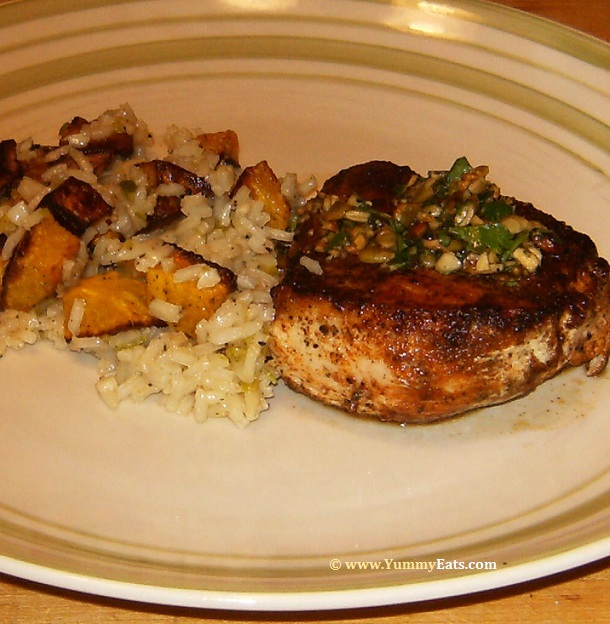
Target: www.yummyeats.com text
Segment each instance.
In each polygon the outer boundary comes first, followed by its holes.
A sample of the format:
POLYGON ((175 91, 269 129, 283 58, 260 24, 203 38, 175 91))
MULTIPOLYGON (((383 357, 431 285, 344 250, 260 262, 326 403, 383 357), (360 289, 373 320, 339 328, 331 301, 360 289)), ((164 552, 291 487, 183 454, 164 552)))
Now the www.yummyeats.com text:
POLYGON ((395 571, 399 570, 410 571, 424 571, 428 572, 443 571, 470 571, 474 572, 485 571, 493 571, 497 569, 497 563, 493 561, 465 561, 440 558, 433 560, 403 560, 391 558, 387 558, 380 560, 364 560, 360 561, 348 560, 344 561, 338 558, 334 558, 330 560, 329 567, 335 571, 342 570, 365 571, 395 571))

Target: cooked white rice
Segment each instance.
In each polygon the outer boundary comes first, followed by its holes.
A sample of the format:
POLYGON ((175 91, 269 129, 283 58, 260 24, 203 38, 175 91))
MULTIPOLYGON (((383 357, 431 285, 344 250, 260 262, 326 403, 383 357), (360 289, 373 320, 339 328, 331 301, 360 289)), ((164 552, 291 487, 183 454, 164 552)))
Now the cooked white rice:
MULTIPOLYGON (((277 376, 267 348, 267 328, 274 315, 270 291, 278 281, 275 241, 290 241, 290 233, 267 226, 269 216, 244 186, 231 198, 230 193, 241 169, 220 163, 217 155, 203 150, 195 137, 203 131, 170 126, 164 138, 166 152, 162 157, 207 179, 215 193, 212 200, 201 195, 184 195, 180 206, 184 216, 159 234, 135 234, 152 211, 158 194, 182 195, 182 186, 169 183, 149 192, 144 173, 134 164, 159 156, 146 124, 126 105, 105 113, 47 157, 49 167, 43 177, 44 185, 25 177, 17 189, 22 201, 0 207, 0 233, 7 235, 2 252, 8 258, 26 231, 41 218, 37 208, 43 196, 70 176, 82 179, 98 190, 114 210, 112 219, 88 230, 82 237, 81 251, 75 261, 66 263, 58 297, 33 314, 8 310, 0 313, 0 357, 9 349, 19 349, 45 338, 61 349, 94 354, 99 360, 98 394, 112 409, 124 401, 141 401, 153 395, 160 398, 167 410, 194 416, 198 422, 211 417, 227 417, 241 427, 252 421, 267 407, 277 376), (138 272, 168 262, 174 244, 236 273, 237 289, 209 320, 198 323, 195 340, 190 340, 182 333, 166 328, 132 330, 97 338, 74 338, 67 344, 63 337, 64 323, 61 295, 82 277, 93 275, 113 264, 130 261, 138 272), (86 146, 92 136, 102 136, 119 126, 134 135, 136 148, 132 160, 118 161, 98 179, 80 149, 86 146), (134 193, 122 193, 120 182, 131 179, 134 193), (123 239, 98 236, 108 230, 123 234, 123 239), (67 153, 73 158, 75 165, 55 162, 67 153), (89 254, 87 246, 95 245, 89 254)), ((316 186, 313 179, 300 184, 293 173, 282 178, 282 190, 292 206, 298 207, 316 186)), ((196 280, 202 288, 218 283, 218 272, 200 266, 186 268, 176 275, 176 280, 196 280)), ((157 299, 151 303, 155 316, 171 322, 180 317, 180 307, 157 299)), ((73 307, 67 327, 77 336, 83 312, 78 300, 73 307)), ((26 158, 33 141, 27 140, 19 145, 20 157, 26 158)))

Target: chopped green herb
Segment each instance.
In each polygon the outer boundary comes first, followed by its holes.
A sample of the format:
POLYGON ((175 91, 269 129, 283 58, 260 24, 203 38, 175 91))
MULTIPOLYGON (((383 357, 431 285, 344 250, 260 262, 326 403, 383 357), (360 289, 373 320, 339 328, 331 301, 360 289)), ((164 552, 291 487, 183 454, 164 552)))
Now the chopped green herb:
POLYGON ((135 194, 137 190, 136 184, 133 180, 125 179, 120 181, 119 185, 124 195, 128 198, 132 198, 135 194))
POLYGON ((334 234, 328 242, 325 250, 329 251, 342 246, 348 243, 352 242, 352 238, 348 231, 344 230, 340 230, 340 231, 334 234))
POLYGON ((466 173, 470 172, 473 169, 469 162, 465 157, 461 157, 455 161, 451 168, 447 174, 447 182, 451 183, 455 181, 460 179, 466 173))
POLYGON ((440 228, 437 232, 437 236, 440 243, 442 245, 445 247, 449 246, 451 242, 451 237, 449 232, 445 230, 440 230, 440 228))
POLYGON ((501 258, 504 263, 511 257, 512 253, 526 241, 528 240, 530 233, 529 231, 522 231, 522 232, 514 236, 512 242, 506 248, 502 253, 501 258))
POLYGON ((450 232, 466 243, 468 250, 472 252, 481 253, 489 249, 499 254, 501 254, 509 248, 513 242, 513 237, 509 230, 503 225, 496 223, 490 223, 479 226, 468 226, 451 228, 450 232))
POLYGON ((492 200, 484 203, 481 209, 481 216, 490 221, 497 222, 501 221, 504 218, 512 214, 513 210, 511 206, 504 201, 500 200, 492 200))

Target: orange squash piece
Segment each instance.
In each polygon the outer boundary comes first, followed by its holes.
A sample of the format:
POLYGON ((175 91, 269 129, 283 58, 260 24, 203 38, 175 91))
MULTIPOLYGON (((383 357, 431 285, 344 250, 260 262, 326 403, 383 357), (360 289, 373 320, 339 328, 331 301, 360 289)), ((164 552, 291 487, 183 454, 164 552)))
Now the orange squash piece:
POLYGON ((80 246, 80 239, 59 224, 52 216, 48 215, 31 229, 17 247, 6 268, 2 282, 1 306, 6 309, 13 309, 21 311, 28 311, 49 297, 53 296, 62 278, 64 261, 76 259, 80 246))
POLYGON ((131 328, 148 327, 162 324, 149 313, 146 282, 124 275, 115 270, 85 278, 63 296, 64 318, 64 334, 67 341, 73 337, 69 327, 70 317, 75 302, 78 298, 84 302, 84 311, 77 335, 81 337, 91 337, 112 334, 131 328))
POLYGON ((237 133, 232 130, 225 131, 210 133, 203 133, 197 137, 199 142, 200 147, 208 151, 219 155, 222 161, 230 163, 239 167, 239 141, 237 133))
POLYGON ((182 307, 181 317, 177 322, 169 324, 179 331, 183 331, 188 337, 195 337, 197 324, 204 319, 209 319, 235 288, 235 275, 226 268, 206 262, 198 255, 184 251, 180 249, 176 249, 172 256, 175 265, 171 271, 165 270, 160 264, 147 271, 147 288, 149 301, 157 299, 182 307), (196 264, 206 264, 216 269, 220 275, 220 281, 213 286, 205 288, 198 288, 196 280, 192 280, 181 282, 174 281, 174 271, 196 264))
POLYGON ((267 161, 262 161, 257 164, 244 169, 236 184, 236 189, 245 186, 249 189, 252 197, 262 203, 266 212, 271 216, 268 225, 278 229, 287 229, 290 219, 290 207, 286 199, 281 192, 281 186, 280 182, 267 161))

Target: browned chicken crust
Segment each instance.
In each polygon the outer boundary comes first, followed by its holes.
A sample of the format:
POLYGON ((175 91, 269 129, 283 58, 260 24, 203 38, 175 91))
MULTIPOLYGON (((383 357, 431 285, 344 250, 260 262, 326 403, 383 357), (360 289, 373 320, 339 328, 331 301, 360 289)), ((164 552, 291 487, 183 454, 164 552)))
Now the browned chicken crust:
MULTIPOLYGON (((288 386, 326 404, 359 415, 403 423, 431 422, 522 396, 566 367, 587 364, 590 376, 602 372, 610 350, 610 287, 608 262, 599 256, 592 239, 531 205, 514 200, 514 214, 553 232, 553 244, 546 245, 539 268, 513 281, 498 273, 472 275, 461 272, 447 274, 420 266, 393 270, 386 265, 362 262, 354 253, 332 257, 318 245, 324 232, 320 215, 315 212, 299 224, 287 258, 284 280, 272 291, 277 315, 271 327, 271 349, 282 376, 288 386)), ((413 171, 388 163, 366 163, 341 172, 326 182, 321 193, 346 198, 356 194, 369 200, 382 211, 400 183, 408 184, 413 171)))

